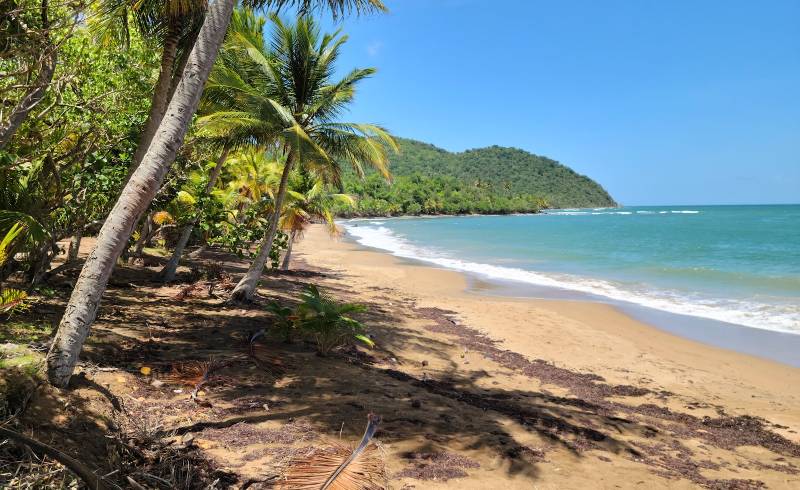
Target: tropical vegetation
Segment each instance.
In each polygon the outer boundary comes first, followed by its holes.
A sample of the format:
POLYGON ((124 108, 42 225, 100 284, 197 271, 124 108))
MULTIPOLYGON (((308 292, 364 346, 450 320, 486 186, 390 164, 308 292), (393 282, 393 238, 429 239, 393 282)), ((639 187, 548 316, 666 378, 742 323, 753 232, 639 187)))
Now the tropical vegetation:
POLYGON ((345 191, 357 197, 357 205, 351 209, 336 209, 340 216, 379 216, 433 214, 496 214, 536 212, 544 208, 605 207, 617 206, 612 197, 596 182, 555 161, 514 148, 492 147, 453 153, 419 141, 397 138, 401 152, 389 156, 393 179, 391 184, 373 173, 362 180, 352 173, 343 178, 345 191))
POLYGON ((352 340, 357 340, 370 346, 375 344, 366 334, 363 324, 352 317, 352 314, 365 311, 363 306, 350 303, 340 303, 323 293, 315 285, 310 285, 301 293, 301 302, 297 309, 297 323, 299 330, 307 333, 315 339, 318 354, 323 356, 327 355, 335 348, 352 340))
MULTIPOLYGON (((340 31, 325 34, 312 14, 325 11, 337 16, 386 10, 380 0, 271 0, 235 9, 234 2, 106 0, 52 4, 45 0, 5 1, 0 44, 0 232, 5 248, 0 281, 14 276, 15 284, 2 290, 5 304, 21 304, 27 288, 39 287, 58 271, 80 269, 47 356, 48 378, 55 387, 67 386, 114 268, 122 260, 144 263, 155 251, 168 257, 156 278, 168 283, 176 279, 189 249, 213 246, 252 260, 231 292, 230 302, 252 301, 264 268, 290 269, 293 247, 311 223, 325 223, 331 235, 338 234, 335 216, 457 213, 528 212, 551 206, 613 205, 613 201, 596 183, 553 161, 513 149, 492 148, 455 154, 410 140, 397 141, 381 125, 349 122, 345 116, 361 84, 375 74, 373 67, 342 70, 340 59, 348 37, 340 31), (91 252, 83 262, 78 259, 84 236, 94 236, 91 252), (261 16, 252 7, 281 12, 261 16)), ((321 351, 328 352, 335 343, 320 332, 321 351)))

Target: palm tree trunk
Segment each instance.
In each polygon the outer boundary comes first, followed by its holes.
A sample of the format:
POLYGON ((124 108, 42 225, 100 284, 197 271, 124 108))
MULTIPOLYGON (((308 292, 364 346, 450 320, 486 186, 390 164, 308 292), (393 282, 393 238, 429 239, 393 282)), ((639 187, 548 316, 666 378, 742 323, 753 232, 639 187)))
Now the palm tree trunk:
POLYGON ((96 316, 103 293, 116 262, 125 247, 139 216, 146 208, 154 197, 182 144, 190 123, 199 103, 203 88, 225 35, 236 0, 215 0, 209 7, 202 27, 176 91, 156 134, 139 167, 135 170, 105 222, 98 236, 96 246, 89 256, 76 283, 47 357, 47 372, 50 383, 58 387, 66 387, 69 381, 90 328, 96 316))
POLYGON ((30 112, 44 97, 53 77, 57 63, 57 49, 50 40, 49 33, 48 6, 48 0, 42 0, 41 11, 42 26, 45 33, 45 52, 43 56, 40 70, 36 80, 31 86, 24 97, 19 101, 10 114, 5 124, 0 125, 0 151, 5 147, 22 124, 27 118, 30 112))
POLYGON ((138 167, 149 147, 157 131, 165 113, 170 99, 170 91, 173 79, 173 71, 177 52, 180 30, 178 23, 173 20, 169 24, 169 30, 164 40, 159 75, 154 90, 150 110, 129 170, 129 176, 138 167))
POLYGON ((259 252, 247 272, 237 284, 232 293, 231 297, 231 301, 236 302, 248 302, 252 300, 260 278, 269 255, 277 230, 278 223, 281 215, 283 203, 288 185, 288 179, 294 160, 292 151, 290 151, 284 167, 278 192, 275 201, 275 208, 269 224, 268 230, 259 246, 259 252))
MULTIPOLYGON (((169 261, 164 267, 160 273, 161 279, 164 283, 174 280, 179 262, 185 248, 189 241, 194 227, 199 219, 195 218, 184 227, 180 238, 169 261)), ((212 191, 215 186, 224 164, 231 149, 226 145, 218 159, 216 164, 209 177, 209 179, 204 191, 204 195, 208 195, 212 191)))
POLYGON ((194 32, 187 38, 183 40, 183 44, 187 47, 183 51, 178 61, 177 67, 173 70, 174 72, 170 86, 167 100, 170 101, 176 90, 179 82, 188 62, 189 56, 191 53, 191 48, 197 40, 198 32, 194 32))
POLYGON ((286 253, 285 253, 281 267, 282 270, 288 270, 291 258, 292 249, 293 243, 296 237, 296 231, 292 231, 288 240, 286 253))
MULTIPOLYGON (((175 20, 170 20, 168 31, 163 44, 159 75, 154 90, 150 110, 138 143, 129 169, 127 178, 129 179, 146 153, 158 129, 182 72, 182 69, 173 76, 180 32, 179 25, 175 20)), ((134 257, 141 257, 144 246, 152 227, 151 217, 149 214, 141 224, 141 234, 135 245, 134 257)), ((137 219, 137 223, 143 220, 141 216, 137 219)))

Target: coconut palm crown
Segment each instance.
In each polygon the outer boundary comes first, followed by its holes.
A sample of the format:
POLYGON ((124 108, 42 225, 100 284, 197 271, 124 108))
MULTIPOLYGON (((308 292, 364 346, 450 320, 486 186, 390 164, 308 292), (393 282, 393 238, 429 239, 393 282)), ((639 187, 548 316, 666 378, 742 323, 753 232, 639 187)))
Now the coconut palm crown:
POLYGON ((274 26, 268 43, 262 35, 266 20, 246 8, 234 12, 229 30, 229 37, 209 78, 198 121, 198 135, 215 138, 224 138, 238 143, 268 146, 276 142, 295 152, 294 159, 301 165, 311 166, 330 182, 338 183, 341 171, 340 162, 347 162, 359 175, 363 175, 365 162, 389 178, 387 149, 398 150, 395 142, 385 129, 377 125, 342 122, 338 119, 354 99, 357 84, 375 73, 374 69, 355 69, 338 81, 333 81, 334 65, 347 38, 337 33, 322 35, 316 22, 311 17, 299 17, 294 25, 285 24, 275 13, 270 17, 274 26))
POLYGON ((334 79, 336 61, 347 38, 338 31, 331 34, 322 34, 316 22, 308 16, 301 16, 291 25, 275 14, 271 15, 272 29, 268 40, 263 38, 262 31, 266 21, 246 8, 234 13, 226 47, 212 73, 204 96, 203 115, 198 121, 199 134, 208 137, 223 137, 243 143, 268 146, 278 144, 287 156, 271 225, 261 245, 260 253, 234 292, 234 298, 244 301, 251 298, 275 236, 290 173, 295 164, 318 175, 327 183, 339 185, 343 163, 350 165, 359 176, 364 174, 364 165, 372 166, 389 179, 388 152, 398 147, 387 131, 379 125, 343 122, 339 119, 354 99, 357 85, 375 73, 374 69, 355 69, 339 80, 334 79))

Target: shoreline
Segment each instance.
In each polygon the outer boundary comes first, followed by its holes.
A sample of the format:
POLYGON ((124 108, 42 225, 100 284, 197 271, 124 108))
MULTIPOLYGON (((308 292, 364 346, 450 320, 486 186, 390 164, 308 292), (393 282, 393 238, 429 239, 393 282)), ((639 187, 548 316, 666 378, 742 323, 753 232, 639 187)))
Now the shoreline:
MULTIPOLYGON (((551 288, 546 286, 535 286, 511 280, 504 281, 481 277, 474 273, 449 269, 422 260, 396 256, 388 251, 360 244, 357 240, 345 232, 340 239, 365 251, 390 256, 401 263, 459 274, 465 277, 464 293, 524 301, 530 301, 567 316, 576 308, 580 310, 586 305, 602 305, 612 308, 615 312, 631 321, 641 323, 646 329, 652 329, 710 347, 754 357, 764 361, 775 362, 793 368, 800 368, 800 335, 796 334, 735 324, 703 317, 674 313, 646 306, 564 289, 551 288)), ((580 319, 584 321, 589 317, 581 314, 580 319)))
MULTIPOLYGON (((534 359, 540 359, 558 366, 599 375, 613 383, 645 386, 650 389, 669 391, 696 400, 712 400, 720 405, 752 413, 784 426, 800 428, 800 386, 796 382, 800 369, 774 361, 690 340, 635 319, 609 304, 570 300, 555 300, 494 296, 470 290, 470 278, 466 274, 396 257, 388 253, 370 249, 350 240, 332 240, 319 225, 314 225, 296 247, 296 257, 311 265, 334 271, 346 271, 347 281, 354 284, 353 289, 390 287, 400 293, 414 297, 419 306, 453 311, 459 321, 486 334, 501 347, 534 359)), ((795 431, 782 434, 791 440, 800 441, 800 435, 795 431)))
MULTIPOLYGON (((595 274, 588 276, 569 267, 539 269, 507 264, 504 260, 483 260, 438 253, 436 242, 423 246, 383 228, 367 228, 362 232, 358 222, 383 224, 379 217, 341 221, 348 229, 343 238, 375 252, 387 254, 413 263, 465 274, 481 293, 506 297, 594 302, 610 304, 625 314, 659 329, 699 342, 777 361, 795 367, 800 367, 800 334, 789 298, 780 298, 773 304, 746 292, 731 296, 701 289, 698 293, 679 287, 674 291, 663 284, 639 277, 633 288, 609 275, 595 274), (774 315, 770 314, 774 305, 776 309, 774 315), (785 307, 780 301, 789 301, 785 307)), ((684 213, 690 211, 672 210, 659 213, 684 213)), ((385 220, 418 219, 402 217, 385 220)))
POLYGON ((706 345, 777 362, 795 368, 800 368, 800 334, 784 332, 770 329, 745 326, 704 317, 675 313, 635 303, 621 301, 600 296, 594 296, 570 290, 560 290, 543 286, 530 286, 526 284, 509 281, 507 287, 502 281, 478 277, 471 277, 470 290, 483 294, 508 298, 530 299, 536 301, 559 301, 600 304, 611 306, 621 314, 655 329, 706 345))

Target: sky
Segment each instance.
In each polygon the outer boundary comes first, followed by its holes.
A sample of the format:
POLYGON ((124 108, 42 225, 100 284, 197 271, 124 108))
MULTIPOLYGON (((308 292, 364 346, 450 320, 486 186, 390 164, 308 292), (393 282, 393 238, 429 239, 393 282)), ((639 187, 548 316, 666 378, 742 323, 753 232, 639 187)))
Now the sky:
POLYGON ((391 13, 346 19, 340 25, 349 37, 338 67, 344 72, 354 67, 377 67, 377 75, 361 84, 348 120, 381 124, 399 136, 421 140, 452 151, 496 145, 515 147, 553 158, 598 181, 623 205, 774 203, 800 203, 800 1, 678 1, 632 0, 625 1, 451 0, 384 0, 391 13))

